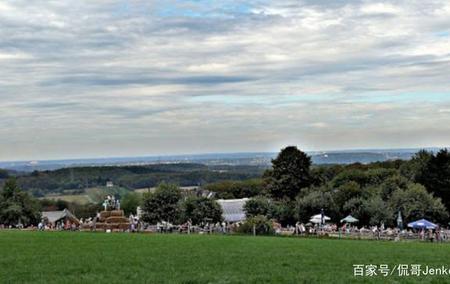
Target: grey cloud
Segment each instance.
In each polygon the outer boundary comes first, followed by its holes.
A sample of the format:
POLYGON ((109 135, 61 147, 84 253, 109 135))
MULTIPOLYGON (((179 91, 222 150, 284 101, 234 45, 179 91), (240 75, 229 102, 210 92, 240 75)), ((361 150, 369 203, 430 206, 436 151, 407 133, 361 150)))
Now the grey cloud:
POLYGON ((275 150, 289 141, 311 149, 396 146, 415 146, 406 135, 414 137, 427 136, 421 143, 439 144, 450 137, 436 132, 450 132, 444 122, 450 119, 450 112, 436 112, 435 109, 450 109, 449 99, 429 99, 425 94, 449 94, 450 57, 448 37, 437 37, 437 33, 448 30, 450 23, 450 5, 444 0, 428 2, 407 0, 378 2, 364 1, 298 0, 276 1, 231 1, 229 7, 218 1, 204 6, 194 1, 123 1, 34 2, 18 0, 1 2, 0 11, 0 104, 4 106, 0 114, 1 160, 41 158, 65 156, 114 155, 120 150, 125 154, 156 154, 164 152, 275 150), (161 13, 172 7, 179 9, 171 13, 161 13), (239 4, 247 5, 245 9, 239 10, 239 4), (433 125, 443 125, 439 131, 433 125), (417 94, 424 94, 420 101, 417 94))

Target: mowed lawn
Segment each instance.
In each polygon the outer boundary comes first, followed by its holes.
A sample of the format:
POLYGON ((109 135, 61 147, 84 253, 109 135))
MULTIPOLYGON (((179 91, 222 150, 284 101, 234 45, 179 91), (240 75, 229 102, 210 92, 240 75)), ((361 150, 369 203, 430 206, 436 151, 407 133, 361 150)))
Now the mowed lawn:
POLYGON ((417 264, 436 266, 450 265, 450 244, 362 241, 273 237, 232 236, 131 234, 123 233, 39 232, 0 231, 0 283, 22 283, 26 282, 39 283, 363 283, 450 283, 450 277, 390 277, 362 278, 353 276, 353 264, 388 264, 392 266, 400 264, 417 264))

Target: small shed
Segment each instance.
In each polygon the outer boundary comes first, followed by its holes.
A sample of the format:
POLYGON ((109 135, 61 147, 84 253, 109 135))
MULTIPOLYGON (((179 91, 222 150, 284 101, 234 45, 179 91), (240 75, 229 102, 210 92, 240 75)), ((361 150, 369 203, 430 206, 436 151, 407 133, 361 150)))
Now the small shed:
POLYGON ((244 221, 246 218, 245 212, 244 211, 244 207, 245 203, 250 199, 246 198, 243 198, 241 199, 230 199, 226 200, 222 199, 217 200, 218 203, 221 207, 223 212, 222 216, 225 222, 232 223, 244 221))
POLYGON ((65 209, 61 211, 46 211, 42 212, 42 219, 45 221, 54 225, 58 222, 63 221, 65 224, 68 219, 72 224, 74 224, 79 225, 80 223, 79 219, 68 210, 66 209, 65 209))

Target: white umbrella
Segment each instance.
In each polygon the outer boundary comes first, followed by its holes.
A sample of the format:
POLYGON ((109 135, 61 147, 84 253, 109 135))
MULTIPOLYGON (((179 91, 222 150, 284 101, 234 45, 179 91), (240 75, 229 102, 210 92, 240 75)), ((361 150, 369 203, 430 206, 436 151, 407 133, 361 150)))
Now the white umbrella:
MULTIPOLYGON (((322 216, 321 214, 317 214, 317 215, 312 216, 310 220, 310 222, 317 224, 320 224, 322 221, 322 216)), ((327 216, 323 215, 323 220, 324 222, 327 221, 331 220, 331 218, 327 216)))

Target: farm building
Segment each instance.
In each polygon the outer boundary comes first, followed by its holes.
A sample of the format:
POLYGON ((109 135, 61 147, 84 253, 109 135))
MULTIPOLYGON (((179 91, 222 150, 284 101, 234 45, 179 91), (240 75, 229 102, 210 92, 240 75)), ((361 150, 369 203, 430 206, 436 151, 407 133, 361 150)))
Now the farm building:
POLYGON ((68 221, 73 224, 79 225, 81 223, 80 222, 69 210, 65 209, 61 211, 46 211, 42 212, 42 219, 47 223, 54 225, 58 222, 64 221, 62 222, 65 223, 68 221))

